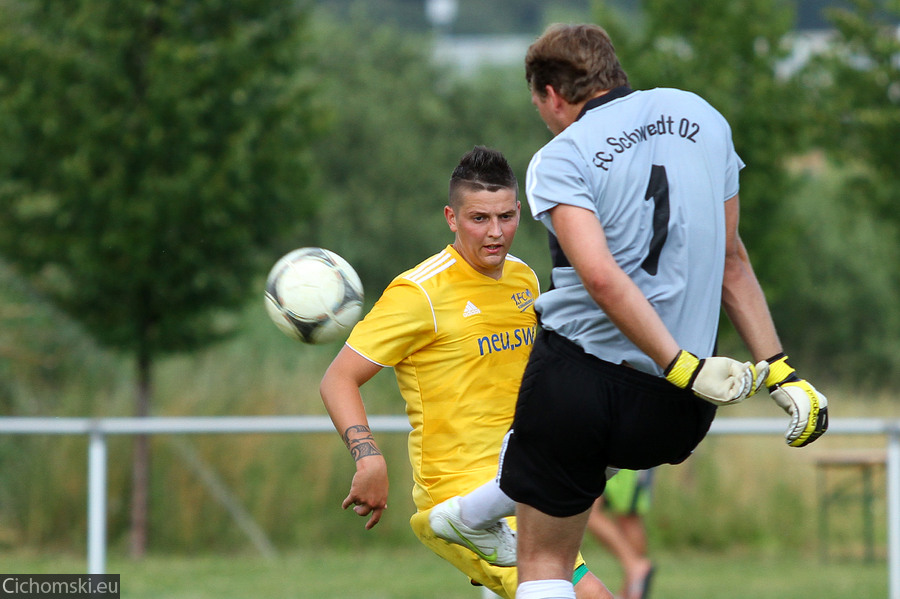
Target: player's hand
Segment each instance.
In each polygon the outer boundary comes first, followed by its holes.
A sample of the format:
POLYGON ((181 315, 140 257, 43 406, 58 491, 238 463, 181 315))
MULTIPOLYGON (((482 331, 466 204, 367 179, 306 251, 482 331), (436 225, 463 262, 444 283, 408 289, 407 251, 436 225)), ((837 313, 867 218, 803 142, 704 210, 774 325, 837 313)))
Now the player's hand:
POLYGON ((769 364, 764 361, 755 365, 749 362, 740 362, 727 357, 718 356, 702 359, 682 349, 665 370, 664 375, 669 382, 683 389, 689 389, 696 395, 716 405, 732 405, 740 402, 754 394, 761 386, 769 371, 769 364))
POLYGON ((342 504, 343 510, 353 505, 353 512, 362 517, 370 516, 365 526, 368 531, 378 523, 387 507, 388 487, 389 487, 386 464, 381 454, 368 456, 357 461, 357 471, 353 478, 350 491, 342 504))
POLYGON ((770 365, 769 373, 765 381, 767 387, 773 400, 791 416, 791 422, 785 434, 787 444, 793 447, 802 447, 811 443, 825 433, 828 427, 827 398, 817 390, 807 381, 798 377, 794 368, 788 364, 786 355, 782 353, 766 360, 770 365))

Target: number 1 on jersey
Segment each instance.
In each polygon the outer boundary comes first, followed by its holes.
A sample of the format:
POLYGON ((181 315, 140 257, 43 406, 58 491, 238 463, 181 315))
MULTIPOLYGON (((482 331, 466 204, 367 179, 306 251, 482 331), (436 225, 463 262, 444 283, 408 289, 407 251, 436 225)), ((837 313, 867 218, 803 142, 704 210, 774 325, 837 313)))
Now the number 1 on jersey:
POLYGON ((641 266, 650 276, 656 276, 660 254, 667 237, 669 216, 670 215, 668 182, 665 167, 660 165, 653 165, 647 189, 645 193, 645 200, 654 199, 653 231, 648 254, 641 266))

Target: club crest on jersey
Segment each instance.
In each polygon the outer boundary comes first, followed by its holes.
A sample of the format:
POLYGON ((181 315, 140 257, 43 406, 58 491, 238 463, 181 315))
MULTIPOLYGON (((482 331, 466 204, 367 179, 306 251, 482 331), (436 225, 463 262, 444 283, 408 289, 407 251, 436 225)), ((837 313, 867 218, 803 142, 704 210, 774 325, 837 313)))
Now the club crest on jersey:
POLYGON ((526 289, 524 291, 512 294, 511 298, 515 303, 518 309, 523 312, 532 306, 535 300, 534 296, 530 290, 526 289))

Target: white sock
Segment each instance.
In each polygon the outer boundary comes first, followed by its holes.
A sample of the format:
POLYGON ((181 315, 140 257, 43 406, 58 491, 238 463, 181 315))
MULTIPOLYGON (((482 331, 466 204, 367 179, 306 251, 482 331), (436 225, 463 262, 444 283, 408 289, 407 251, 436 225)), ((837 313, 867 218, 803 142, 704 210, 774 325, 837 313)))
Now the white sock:
POLYGON ((492 480, 460 498, 460 516, 463 523, 472 528, 479 529, 484 529, 494 524, 503 517, 515 515, 515 502, 508 497, 500 488, 496 480, 492 480))
POLYGON ((552 579, 550 580, 540 580, 523 582, 518 586, 515 599, 576 599, 574 587, 569 580, 552 579))

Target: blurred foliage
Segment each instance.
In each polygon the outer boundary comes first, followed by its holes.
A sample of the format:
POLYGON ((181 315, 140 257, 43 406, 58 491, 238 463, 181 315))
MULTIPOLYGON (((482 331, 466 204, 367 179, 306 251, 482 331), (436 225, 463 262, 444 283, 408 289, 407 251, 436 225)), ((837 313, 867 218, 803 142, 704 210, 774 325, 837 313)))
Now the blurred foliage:
MULTIPOLYGON (((451 0, 455 6, 451 21, 442 31, 456 35, 517 34, 530 34, 541 29, 546 24, 554 20, 565 20, 566 16, 581 21, 588 17, 591 0, 556 0, 550 3, 539 0, 494 0, 487 2, 480 0, 451 0)), ((330 14, 343 20, 353 15, 364 18, 369 21, 404 31, 419 32, 432 26, 426 6, 429 0, 317 0, 317 4, 330 14)), ((619 0, 624 4, 632 0, 619 0)))
POLYGON ((882 387, 900 379, 900 311, 896 299, 900 293, 900 261, 896 260, 900 239, 900 172, 897 166, 897 140, 900 135, 900 40, 896 23, 900 22, 900 3, 896 0, 852 0, 847 7, 828 9, 825 14, 836 29, 825 52, 813 58, 797 78, 802 82, 811 143, 825 154, 827 176, 820 178, 837 202, 826 201, 802 207, 793 205, 797 218, 810 222, 807 239, 814 252, 802 247, 809 269, 789 318, 797 319, 811 331, 811 338, 805 339, 808 351, 825 365, 845 378, 865 381, 866 387, 882 387))
MULTIPOLYGON (((96 341, 124 343, 147 313, 156 316, 158 350, 196 346, 209 332, 242 331, 231 340, 159 361, 157 414, 178 415, 324 413, 315 386, 336 347, 302 347, 276 332, 262 310, 261 278, 280 254, 300 245, 322 245, 340 252, 360 271, 371 303, 391 278, 453 240, 442 215, 449 176, 459 157, 477 143, 503 150, 523 183, 527 162, 550 135, 531 105, 520 66, 487 69, 471 76, 431 62, 431 39, 354 15, 303 17, 279 2, 184 1, 127 3, 0 0, 0 407, 1 413, 23 415, 127 415, 132 373, 122 355, 109 352, 96 341), (223 310, 238 307, 236 320, 223 319, 223 310)), ((883 19, 885 9, 832 13, 840 27, 831 51, 790 77, 777 78, 793 19, 790 9, 773 0, 721 3, 648 0, 639 18, 598 5, 597 20, 611 31, 634 87, 675 86, 698 92, 726 115, 747 168, 742 173, 743 232, 788 351, 815 381, 832 377, 839 388, 888 387, 900 379, 896 182, 896 42, 883 19)), ((337 434, 260 442, 259 436, 193 439, 191 445, 279 546, 336 542, 353 546, 372 543, 356 518, 338 510, 353 468, 337 434)), ((83 439, 0 438, 0 543, 82 546, 85 506, 83 439)), ((243 547, 246 541, 165 439, 153 439, 160 458, 152 464, 151 545, 162 548, 243 547)), ((814 522, 762 517, 797 499, 761 465, 747 504, 717 515, 714 534, 695 519, 673 522, 666 543, 777 543, 814 534, 814 522)), ((127 526, 127 438, 111 442, 110 541, 120 544, 127 526)), ((525 208, 513 252, 533 265, 545 286, 549 272, 545 233, 525 208)), ((392 470, 392 511, 411 511, 405 449, 400 437, 387 443, 392 470)), ((403 413, 390 371, 364 390, 372 413, 403 413)), ((722 463, 689 470, 698 497, 731 482, 722 463)), ((404 517, 396 517, 375 537, 389 542, 409 533, 404 517)), ((890 397, 863 416, 886 415, 890 397)), ((705 511, 675 505, 669 514, 705 511)), ((833 402, 844 415, 850 402, 833 402)))
POLYGON ((0 370, 0 414, 74 416, 97 415, 115 413, 122 407, 116 398, 123 389, 128 391, 132 380, 121 367, 123 362, 120 357, 100 346, 79 324, 38 294, 2 260, 0 260, 0 370), (67 389, 71 394, 64 403, 58 396, 61 389, 67 389))
MULTIPOLYGON (((476 143, 501 148, 521 177, 533 151, 550 138, 528 101, 520 67, 487 69, 471 77, 430 61, 431 38, 372 23, 360 6, 336 20, 324 10, 306 35, 278 19, 304 19, 279 4, 279 12, 210 0, 170 4, 172 9, 111 11, 87 2, 51 12, 44 3, 7 2, 0 83, 0 173, 0 250, 44 295, 75 316, 101 341, 135 345, 142 330, 155 348, 178 349, 196 346, 235 325, 224 311, 244 303, 279 254, 299 245, 323 245, 342 253, 360 272, 372 301, 392 277, 452 240, 441 213, 449 174, 459 157, 476 143), (127 25, 144 32, 138 36, 102 35, 127 25), (240 34, 226 27, 229 18, 246 25, 240 34), (40 27, 14 26, 43 15, 40 27), (259 56, 270 60, 271 72, 259 68, 259 56)), ((896 40, 882 18, 885 7, 860 0, 856 10, 830 12, 841 29, 831 52, 796 75, 776 77, 796 18, 790 4, 773 0, 721 3, 646 0, 639 19, 615 2, 595 2, 596 19, 610 30, 635 87, 675 86, 696 91, 730 119, 738 152, 748 164, 742 174, 742 231, 787 347, 804 366, 827 360, 835 377, 865 379, 874 370, 900 377, 897 312, 890 303, 900 284, 891 260, 872 263, 896 238, 896 173, 892 141, 898 125, 896 40), (798 187, 821 179, 832 164, 840 164, 842 197, 799 211, 798 187), (860 248, 852 253, 830 249, 856 229, 860 248), (864 239, 867 227, 879 228, 879 237, 864 239)), ((529 261, 546 283, 548 266, 543 229, 530 220, 526 207, 514 253, 529 261)), ((725 325, 723 344, 735 342, 725 325)))
POLYGON ((814 59, 803 74, 803 81, 811 97, 810 107, 814 110, 814 122, 829 124, 811 129, 815 142, 827 150, 836 163, 855 165, 858 171, 848 178, 845 194, 856 209, 900 224, 900 172, 897 168, 897 140, 900 136, 900 41, 896 24, 900 19, 900 1, 853 0, 854 10, 834 8, 826 12, 836 27, 836 34, 828 51, 814 59))
MULTIPOLYGON (((550 22, 581 22, 589 18, 592 4, 597 2, 590 0, 556 0, 549 2, 538 0, 494 0, 487 2, 480 0, 454 0, 457 4, 456 18, 449 32, 457 35, 510 33, 526 35, 534 35, 550 22)), ((374 22, 389 25, 404 30, 420 31, 429 25, 425 7, 427 0, 316 0, 316 4, 333 14, 344 18, 354 12, 374 22)), ((806 30, 828 28, 830 24, 825 13, 831 7, 846 7, 852 4, 852 0, 779 0, 781 4, 797 12, 797 27, 806 30)), ((643 0, 603 0, 604 4, 614 8, 632 20, 639 20, 647 2, 643 0)))
MULTIPOLYGON (((0 254, 48 300, 77 321, 101 343, 136 356, 135 415, 151 413, 153 364, 161 353, 198 349, 235 331, 233 313, 248 301, 258 269, 293 221, 310 215, 315 202, 306 192, 308 167, 307 141, 316 132, 313 88, 306 76, 305 33, 306 8, 300 3, 271 0, 166 0, 123 4, 97 0, 67 2, 6 0, 0 20, 0 254)), ((135 439, 133 509, 135 556, 144 553, 149 445, 141 435, 135 439)))
POLYGON ((271 248, 287 220, 308 216, 314 202, 303 191, 307 183, 305 149, 315 124, 303 47, 304 13, 296 3, 249 0, 165 1, 121 4, 95 0, 62 3, 4 1, 0 30, 0 252, 53 302, 84 324, 102 343, 150 354, 198 347, 228 331, 219 311, 240 307, 248 298, 251 277, 260 267, 260 248, 271 248))

